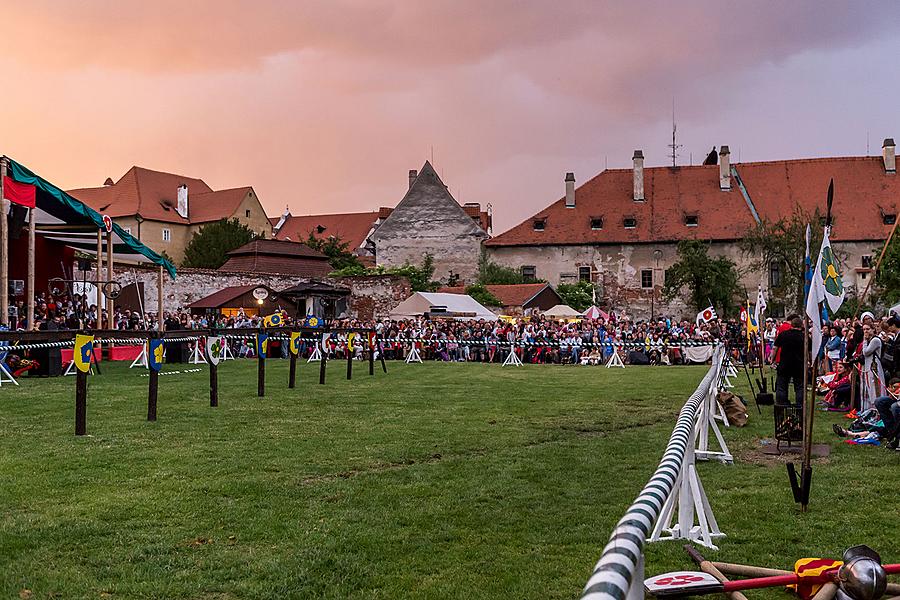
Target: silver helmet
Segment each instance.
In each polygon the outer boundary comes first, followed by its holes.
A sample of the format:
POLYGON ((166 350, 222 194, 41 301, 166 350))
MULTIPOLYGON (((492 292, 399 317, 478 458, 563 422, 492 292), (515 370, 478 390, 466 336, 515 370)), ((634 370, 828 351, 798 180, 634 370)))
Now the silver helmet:
POLYGON ((883 596, 886 590, 887 581, 885 572, 881 564, 881 559, 879 554, 867 546, 861 545, 848 549, 843 556, 844 563, 838 571, 838 580, 840 591, 837 597, 843 600, 846 596, 853 600, 877 600, 883 596))

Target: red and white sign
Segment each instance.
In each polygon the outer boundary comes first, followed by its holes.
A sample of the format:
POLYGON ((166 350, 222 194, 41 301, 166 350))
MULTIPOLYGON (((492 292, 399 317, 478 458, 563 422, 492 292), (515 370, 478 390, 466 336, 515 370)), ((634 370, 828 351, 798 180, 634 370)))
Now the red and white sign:
POLYGON ((107 233, 111 233, 113 225, 111 217, 109 217, 109 215, 104 214, 103 216, 102 214, 102 219, 104 226, 105 229, 107 233))
POLYGON ((713 592, 722 590, 723 585, 711 575, 703 572, 696 572, 681 571, 667 573, 648 578, 644 581, 645 588, 649 594, 660 597, 671 596, 683 596, 713 592))

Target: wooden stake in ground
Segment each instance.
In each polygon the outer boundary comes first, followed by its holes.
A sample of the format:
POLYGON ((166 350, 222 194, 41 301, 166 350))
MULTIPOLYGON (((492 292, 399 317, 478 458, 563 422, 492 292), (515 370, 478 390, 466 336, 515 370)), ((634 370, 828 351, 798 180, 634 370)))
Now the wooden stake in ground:
POLYGON ((347 380, 352 380, 352 370, 353 352, 352 339, 348 333, 348 337, 346 345, 347 359, 347 380))
POLYGON ((257 340, 258 366, 258 397, 265 397, 265 365, 267 345, 267 335, 263 333, 257 333, 257 340))
POLYGON ((375 333, 369 331, 368 336, 369 355, 368 357, 369 375, 372 376, 374 375, 374 369, 375 337, 374 339, 375 333))
POLYGON ((326 371, 327 341, 330 335, 327 333, 323 333, 321 339, 321 349, 319 385, 324 385, 326 378, 326 371))
POLYGON ((162 364, 163 344, 158 333, 154 333, 147 339, 147 362, 149 374, 148 399, 148 405, 147 420, 153 422, 157 420, 158 378, 162 364))
POLYGON ((75 436, 81 436, 86 434, 86 411, 87 373, 80 370, 76 370, 76 384, 75 407, 75 436))
POLYGON ((297 355, 293 352, 292 348, 289 353, 289 372, 288 387, 292 389, 295 388, 296 378, 297 359, 297 355))
MULTIPOLYGON (((211 347, 215 344, 209 343, 216 335, 215 330, 211 330, 211 336, 205 339, 205 349, 207 356, 207 362, 209 366, 210 382, 210 407, 218 407, 218 377, 217 375, 219 356, 218 352, 219 348, 218 343, 215 350, 211 347)), ((215 338, 223 344, 226 343, 224 337, 220 338, 215 338)))

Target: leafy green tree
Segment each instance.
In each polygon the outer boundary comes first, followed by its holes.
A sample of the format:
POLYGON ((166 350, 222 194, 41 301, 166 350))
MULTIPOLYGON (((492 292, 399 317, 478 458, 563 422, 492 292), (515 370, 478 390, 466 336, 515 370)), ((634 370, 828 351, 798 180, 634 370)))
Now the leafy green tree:
POLYGON ((708 306, 710 302, 724 315, 733 313, 736 306, 735 297, 739 292, 739 274, 735 263, 726 257, 709 257, 709 244, 698 240, 681 240, 677 247, 678 260, 670 267, 666 274, 666 281, 662 291, 664 297, 668 302, 680 296, 691 306, 699 311, 708 306))
POLYGON ((248 227, 235 218, 230 220, 225 219, 205 225, 192 236, 185 250, 185 257, 182 265, 187 267, 215 269, 223 265, 227 259, 227 253, 257 238, 257 234, 248 227))
POLYGON ((349 247, 349 242, 344 242, 339 236, 329 236, 325 238, 317 238, 311 231, 304 242, 307 246, 324 254, 328 257, 330 266, 335 270, 339 270, 351 268, 364 268, 357 256, 353 253, 349 247))
POLYGON ((470 285, 465 288, 465 293, 484 306, 493 306, 497 307, 502 306, 502 302, 488 290, 486 286, 479 284, 473 284, 475 285, 470 285))
MULTIPOLYGON (((889 307, 897 304, 900 299, 900 239, 895 235, 885 250, 883 258, 874 276, 876 279, 872 286, 877 286, 877 297, 878 303, 889 307)), ((882 248, 873 249, 873 258, 881 255, 882 248)), ((871 288, 867 300, 872 302, 873 296, 871 288)), ((862 289, 856 292, 861 295, 863 291, 862 289)), ((843 273, 846 282, 847 274, 843 273)), ((844 302, 846 306, 850 302, 844 302)))
POLYGON ((579 311, 583 311, 590 307, 593 303, 594 285, 588 281, 580 281, 572 284, 559 284, 556 289, 557 292, 565 304, 579 311))
POLYGON ((486 252, 483 249, 479 258, 478 269, 477 283, 482 285, 505 284, 518 284, 525 283, 524 279, 520 271, 516 269, 500 265, 490 260, 486 252))
POLYGON ((410 282, 412 290, 430 292, 436 291, 440 286, 440 282, 431 280, 435 272, 434 260, 432 254, 426 254, 421 265, 417 266, 407 263, 400 267, 388 268, 381 266, 366 268, 361 265, 354 265, 336 270, 329 275, 333 277, 365 276, 372 275, 396 275, 406 277, 410 282))
POLYGON ((774 222, 764 221, 746 234, 740 243, 742 253, 756 257, 750 264, 750 268, 767 275, 772 272, 773 264, 782 273, 781 282, 769 282, 769 297, 773 306, 779 304, 785 307, 787 313, 804 310, 805 260, 806 248, 805 239, 807 224, 811 224, 811 239, 810 246, 811 260, 815 263, 822 239, 822 215, 817 209, 812 215, 796 207, 792 215, 774 222))

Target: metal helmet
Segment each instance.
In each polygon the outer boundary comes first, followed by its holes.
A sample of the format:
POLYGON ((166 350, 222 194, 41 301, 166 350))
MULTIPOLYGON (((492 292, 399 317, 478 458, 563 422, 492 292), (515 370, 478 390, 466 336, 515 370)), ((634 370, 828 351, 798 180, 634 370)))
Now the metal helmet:
POLYGON ((887 581, 885 572, 881 564, 881 559, 879 554, 867 546, 861 545, 848 549, 843 556, 844 563, 840 568, 838 574, 838 583, 843 594, 839 593, 838 597, 843 599, 845 595, 854 600, 876 600, 882 597, 886 590, 887 581))

